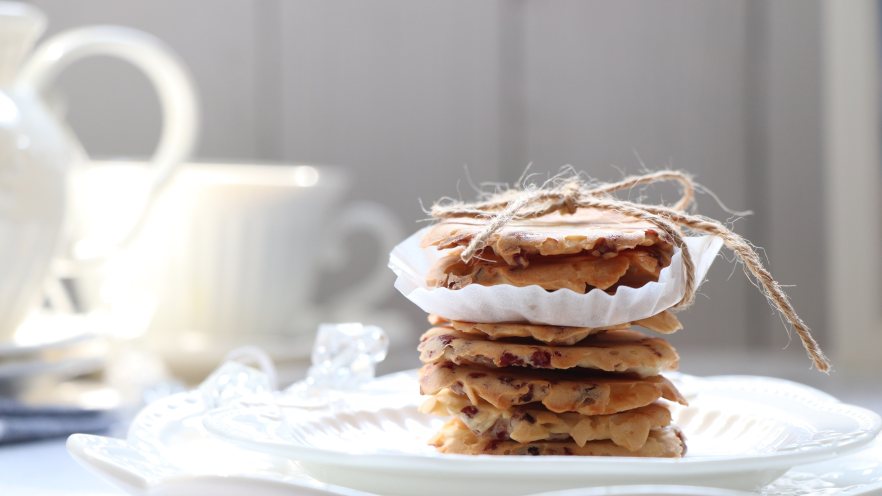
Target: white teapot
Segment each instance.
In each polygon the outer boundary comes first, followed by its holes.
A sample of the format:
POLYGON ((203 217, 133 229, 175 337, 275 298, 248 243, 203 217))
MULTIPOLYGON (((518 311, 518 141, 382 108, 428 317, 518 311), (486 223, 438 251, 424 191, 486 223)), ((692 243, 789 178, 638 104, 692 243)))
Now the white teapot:
POLYGON ((58 34, 32 51, 33 46, 45 28, 45 17, 37 8, 23 3, 0 2, 0 341, 10 337, 29 312, 41 303, 46 287, 58 274, 50 274, 53 267, 65 269, 69 274, 86 265, 102 261, 134 235, 150 201, 167 182, 175 167, 189 156, 196 138, 197 116, 196 99, 190 78, 180 62, 159 40, 145 33, 123 27, 99 26, 74 29, 58 34), (75 61, 94 55, 109 55, 126 60, 142 70, 155 86, 162 107, 164 124, 159 144, 152 160, 153 172, 141 210, 128 221, 115 243, 99 245, 82 237, 89 221, 81 216, 83 195, 76 185, 89 168, 89 158, 68 128, 46 104, 43 94, 61 71, 75 61))

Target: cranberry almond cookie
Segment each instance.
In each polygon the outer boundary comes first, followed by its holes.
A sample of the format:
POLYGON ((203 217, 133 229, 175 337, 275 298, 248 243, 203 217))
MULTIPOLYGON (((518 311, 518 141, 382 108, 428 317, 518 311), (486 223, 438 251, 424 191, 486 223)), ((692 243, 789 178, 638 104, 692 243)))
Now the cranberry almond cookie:
POLYGON ((681 324, 674 313, 665 311, 656 315, 630 323, 618 324, 598 328, 554 326, 512 322, 492 323, 479 323, 449 320, 434 314, 429 315, 429 322, 433 325, 451 327, 459 331, 478 335, 482 335, 491 340, 511 338, 529 338, 549 344, 566 345, 572 345, 591 335, 609 330, 622 329, 627 329, 634 325, 662 334, 670 334, 682 328, 681 324))
POLYGON ((484 401, 472 404, 467 397, 446 390, 429 398, 421 407, 422 412, 445 417, 456 417, 476 435, 525 443, 543 440, 571 440, 581 447, 590 441, 607 440, 634 452, 643 447, 647 440, 651 430, 671 425, 671 415, 667 406, 659 402, 623 412, 606 415, 583 415, 571 412, 555 413, 539 406, 529 405, 507 409, 499 409, 484 401))
POLYGON ((632 330, 612 330, 596 334, 570 346, 554 346, 523 339, 489 340, 448 327, 433 327, 422 336, 418 348, 423 363, 450 362, 457 364, 472 364, 493 367, 531 367, 539 369, 565 369, 580 368, 593 369, 609 372, 625 372, 645 376, 655 376, 665 370, 676 370, 679 358, 673 347, 661 338, 654 338, 632 330))
POLYGON ((487 225, 483 219, 460 218, 444 220, 433 227, 423 238, 422 245, 452 250, 436 262, 427 275, 427 284, 432 287, 459 289, 471 284, 490 286, 500 284, 519 286, 537 285, 547 290, 569 289, 580 294, 596 288, 612 292, 619 286, 640 287, 648 282, 657 281, 661 270, 669 265, 673 252, 673 244, 651 224, 612 212, 593 209, 581 209, 573 214, 554 213, 543 217, 511 221, 490 236, 481 252, 467 262, 460 259, 461 251, 487 225))
POLYGON ((466 396, 473 405, 483 400, 500 409, 509 409, 516 406, 538 403, 555 413, 575 412, 587 415, 612 414, 648 405, 661 398, 686 405, 686 400, 669 380, 661 376, 641 377, 624 374, 607 374, 581 370, 543 370, 523 368, 492 368, 469 365, 457 365, 450 362, 425 364, 419 371, 421 394, 434 395, 448 388, 453 393, 466 396))
POLYGON ((652 430, 643 446, 636 450, 632 451, 609 440, 590 441, 581 446, 573 441, 563 440, 549 440, 521 443, 497 439, 486 436, 477 436, 464 424, 458 419, 454 418, 447 422, 440 431, 430 442, 442 453, 506 455, 560 455, 607 456, 681 457, 685 454, 686 446, 681 432, 675 427, 666 427, 652 430))

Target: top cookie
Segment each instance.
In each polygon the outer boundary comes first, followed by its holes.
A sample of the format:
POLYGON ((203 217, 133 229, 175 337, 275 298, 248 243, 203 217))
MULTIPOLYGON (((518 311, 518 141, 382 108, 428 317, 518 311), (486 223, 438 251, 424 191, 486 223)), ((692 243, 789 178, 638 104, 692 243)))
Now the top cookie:
MULTIPOLYGON (((658 255, 669 263, 673 250, 672 242, 657 231, 655 225, 616 213, 594 209, 581 209, 572 214, 555 213, 539 218, 510 221, 487 239, 487 247, 510 266, 523 266, 523 258, 533 255, 547 256, 576 254, 585 252, 600 256, 612 252, 618 252, 639 247, 655 247, 658 255)), ((423 247, 432 246, 442 249, 465 246, 486 227, 487 219, 458 218, 445 220, 432 227, 422 240, 423 247)))

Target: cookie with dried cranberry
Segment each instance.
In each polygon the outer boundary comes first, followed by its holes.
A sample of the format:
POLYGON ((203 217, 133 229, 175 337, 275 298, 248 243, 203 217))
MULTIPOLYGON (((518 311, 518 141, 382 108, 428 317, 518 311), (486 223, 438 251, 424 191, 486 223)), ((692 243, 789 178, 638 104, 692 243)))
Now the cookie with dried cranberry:
POLYGON ((448 388, 429 398, 419 407, 422 412, 445 417, 455 416, 476 435, 525 443, 546 440, 571 440, 581 447, 590 441, 607 440, 633 451, 644 447, 651 430, 667 426, 671 423, 671 413, 666 406, 659 402, 624 412, 606 415, 584 415, 577 413, 555 413, 539 406, 521 406, 506 410, 497 408, 485 401, 472 404, 467 397, 452 393, 448 388))
POLYGON ((550 291, 566 289, 582 294, 595 288, 612 292, 620 285, 638 288, 651 281, 657 281, 661 270, 669 265, 673 252, 673 245, 650 224, 612 212, 593 209, 582 209, 572 214, 557 213, 538 218, 511 221, 489 236, 485 248, 468 262, 461 260, 460 255, 465 246, 487 226, 484 219, 457 218, 444 220, 431 228, 423 238, 422 245, 450 250, 437 260, 427 272, 427 286, 459 289, 474 284, 488 286, 504 284, 522 287, 536 285, 550 291))
POLYGON ((665 311, 656 315, 630 323, 620 324, 597 328, 556 326, 522 323, 478 323, 459 321, 451 321, 436 315, 429 315, 429 321, 432 325, 451 327, 459 331, 483 336, 492 340, 514 338, 529 338, 549 344, 564 345, 571 345, 577 343, 589 336, 610 330, 627 329, 633 325, 642 327, 661 334, 669 334, 681 329, 682 325, 672 312, 665 311))
MULTIPOLYGON (((491 255, 498 257, 511 266, 526 266, 537 257, 583 254, 611 257, 615 254, 638 248, 652 248, 662 266, 667 266, 673 253, 673 243, 652 224, 629 216, 606 210, 583 208, 572 214, 558 212, 536 218, 511 220, 486 239, 485 257, 491 255)), ((422 239, 422 246, 443 249, 467 246, 474 237, 486 230, 487 222, 485 218, 456 218, 444 220, 434 225, 422 239)))
MULTIPOLYGON (((426 280, 429 287, 442 287, 455 290, 474 284, 483 286, 508 285, 522 287, 535 285, 549 291, 568 289, 578 293, 585 293, 595 288, 606 290, 611 288, 629 272, 631 260, 628 256, 615 254, 610 257, 581 254, 539 258, 524 266, 511 266, 500 260, 483 256, 464 263, 460 258, 460 250, 454 250, 438 260, 428 271, 426 280)), ((657 273, 653 277, 647 278, 640 286, 659 277, 657 273)), ((655 264, 655 273, 661 269, 655 264)))
POLYGON ((446 453, 477 455, 532 455, 536 456, 553 455, 659 457, 673 458, 682 457, 686 451, 684 438, 680 430, 672 426, 651 430, 643 446, 636 450, 630 450, 609 440, 590 441, 581 446, 573 441, 537 441, 525 443, 497 439, 487 436, 478 436, 458 419, 452 419, 443 426, 440 432, 433 437, 429 443, 437 448, 439 452, 446 453))
POLYGON ((648 405, 661 398, 687 405, 685 399, 671 382, 662 376, 640 377, 632 375, 600 373, 579 369, 559 370, 531 369, 515 367, 501 368, 492 368, 470 365, 459 365, 449 362, 437 362, 424 365, 419 372, 421 394, 434 395, 448 388, 454 393, 467 396, 473 405, 483 400, 500 409, 509 409, 518 405, 541 404, 552 412, 576 412, 586 415, 612 414, 648 405))
POLYGON ((489 367, 526 367, 548 369, 566 369, 577 368, 594 369, 607 372, 623 372, 646 376, 655 376, 663 371, 676 370, 679 358, 674 348, 661 338, 650 337, 634 330, 612 330, 591 336, 571 346, 554 346, 536 342, 514 339, 494 341, 447 327, 434 327, 423 335, 418 346, 421 360, 426 363, 445 362, 481 365, 489 367))
POLYGON ((549 344, 564 345, 573 345, 589 336, 610 330, 630 328, 630 324, 621 324, 600 328, 555 326, 521 323, 477 323, 461 321, 450 321, 436 315, 430 315, 428 320, 432 325, 450 327, 461 332, 482 336, 492 340, 516 338, 529 338, 549 344))

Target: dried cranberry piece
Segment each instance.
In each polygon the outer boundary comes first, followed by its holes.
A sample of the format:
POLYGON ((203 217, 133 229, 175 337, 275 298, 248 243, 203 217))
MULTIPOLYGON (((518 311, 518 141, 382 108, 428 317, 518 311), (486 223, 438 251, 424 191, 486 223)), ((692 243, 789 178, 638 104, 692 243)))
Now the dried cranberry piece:
POLYGON ((461 413, 465 414, 468 418, 473 418, 478 412, 478 408, 472 405, 467 405, 469 406, 466 406, 461 409, 461 413))
POLYGON ((500 367, 506 367, 514 365, 517 366, 523 366, 524 364, 522 359, 508 352, 503 352, 500 358, 500 367))
POLYGON ((551 356, 549 352, 541 350, 537 350, 532 353, 530 360, 535 367, 539 367, 546 368, 550 366, 551 356))
POLYGON ((507 426, 504 422, 498 421, 492 427, 491 437, 497 440, 501 441, 509 439, 509 434, 507 426))

